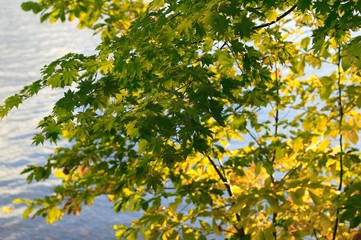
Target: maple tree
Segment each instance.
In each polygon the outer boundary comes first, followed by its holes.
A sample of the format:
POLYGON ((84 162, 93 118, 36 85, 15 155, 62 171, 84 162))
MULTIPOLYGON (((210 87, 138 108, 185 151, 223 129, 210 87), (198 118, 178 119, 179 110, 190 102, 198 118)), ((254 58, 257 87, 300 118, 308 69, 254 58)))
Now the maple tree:
POLYGON ((320 239, 344 239, 357 238, 361 217, 360 154, 358 140, 361 124, 361 58, 359 29, 361 25, 361 2, 357 0, 273 0, 203 0, 197 1, 183 0, 125 1, 109 0, 41 0, 24 2, 22 8, 40 15, 41 21, 78 21, 79 27, 91 29, 103 39, 92 56, 70 53, 44 67, 41 72, 42 78, 25 87, 18 93, 6 99, 0 110, 0 116, 5 117, 9 111, 45 88, 64 88, 64 96, 56 102, 51 113, 38 123, 40 132, 33 137, 34 145, 49 141, 56 144, 59 140, 70 142, 70 147, 58 147, 43 166, 30 165, 24 171, 29 182, 46 180, 53 174, 62 180, 54 189, 54 194, 41 199, 25 200, 16 199, 15 202, 28 204, 23 216, 44 216, 49 224, 59 220, 65 214, 78 214, 84 204, 92 204, 96 196, 107 195, 114 204, 114 211, 140 211, 144 214, 129 226, 115 226, 116 238, 136 239, 141 235, 147 239, 206 239, 217 234, 230 239, 298 239, 309 237, 320 239))

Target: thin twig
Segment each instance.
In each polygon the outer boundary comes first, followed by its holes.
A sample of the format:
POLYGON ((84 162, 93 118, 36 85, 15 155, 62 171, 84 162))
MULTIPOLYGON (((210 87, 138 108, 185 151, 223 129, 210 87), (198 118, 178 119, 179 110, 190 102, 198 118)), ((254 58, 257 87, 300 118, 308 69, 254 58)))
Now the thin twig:
MULTIPOLYGON (((222 181, 227 190, 228 193, 230 197, 234 197, 234 195, 229 181, 226 176, 222 174, 218 167, 211 158, 210 156, 206 155, 205 155, 208 159, 211 164, 222 181)), ((233 226, 237 231, 239 235, 241 238, 246 236, 243 228, 238 228, 237 226, 233 225, 233 226)), ((236 213, 235 212, 237 221, 240 222, 241 220, 239 213, 236 213)))
MULTIPOLYGON (((215 170, 225 186, 230 197, 233 197, 234 195, 229 182, 227 178, 222 174, 218 167, 211 158, 207 155, 207 157, 209 161, 215 170)), ((237 214, 237 220, 240 221, 240 218, 238 219, 239 216, 237 214)))
MULTIPOLYGON (((276 99, 276 104, 275 106, 276 110, 274 118, 275 120, 275 130, 274 134, 277 139, 278 133, 279 115, 279 101, 280 100, 276 99)), ((277 63, 275 63, 275 71, 276 77, 275 75, 276 93, 277 97, 279 97, 279 79, 278 72, 277 63)), ((277 212, 274 212, 272 217, 272 221, 273 225, 275 225, 278 214, 277 212)), ((274 164, 276 157, 276 150, 274 150, 271 161, 272 164, 274 164)), ((274 178, 272 173, 270 173, 270 175, 273 185, 275 185, 275 183, 274 178)), ((277 239, 277 235, 276 226, 273 234, 275 240, 277 239)), ((279 204, 278 202, 277 200, 277 204, 279 204)))
MULTIPOLYGON (((264 148, 260 142, 248 128, 245 128, 246 131, 255 142, 259 147, 260 149, 264 149, 264 148)), ((265 157, 268 162, 271 162, 271 160, 267 154, 265 154, 265 157)), ((273 177, 274 176, 270 175, 272 183, 273 182, 275 182, 273 177)))
MULTIPOLYGON (((344 114, 343 110, 342 97, 341 75, 341 65, 340 67, 341 61, 341 48, 339 45, 338 50, 338 66, 337 64, 338 72, 338 80, 337 84, 338 88, 338 101, 340 118, 339 119, 339 135, 340 153, 339 157, 340 169, 339 183, 338 190, 342 192, 343 178, 344 171, 343 168, 343 137, 341 132, 342 130, 342 125, 344 114)), ((332 240, 335 240, 336 238, 338 227, 339 219, 340 207, 337 207, 336 214, 336 218, 334 227, 333 236, 332 240)))
POLYGON ((236 56, 236 54, 228 44, 227 42, 229 41, 227 38, 227 41, 225 43, 230 51, 232 55, 233 56, 237 66, 240 71, 243 72, 243 70, 236 56))
POLYGON ((317 240, 319 239, 317 235, 316 229, 313 229, 313 232, 316 239, 317 240))
MULTIPOLYGON (((280 100, 276 99, 276 106, 275 104, 276 111, 274 116, 275 124, 275 130, 274 134, 276 138, 278 134, 279 114, 279 101, 280 100)), ((276 77, 275 75, 276 92, 277 97, 279 97, 279 80, 280 76, 278 76, 278 69, 276 63, 275 64, 275 69, 276 77)), ((274 151, 272 158, 272 163, 274 163, 275 159, 276 151, 274 151)))
POLYGON ((291 8, 278 17, 277 18, 277 19, 269 23, 262 24, 251 28, 253 29, 251 30, 254 30, 270 26, 281 20, 281 19, 285 17, 293 11, 297 6, 298 5, 293 5, 291 8))

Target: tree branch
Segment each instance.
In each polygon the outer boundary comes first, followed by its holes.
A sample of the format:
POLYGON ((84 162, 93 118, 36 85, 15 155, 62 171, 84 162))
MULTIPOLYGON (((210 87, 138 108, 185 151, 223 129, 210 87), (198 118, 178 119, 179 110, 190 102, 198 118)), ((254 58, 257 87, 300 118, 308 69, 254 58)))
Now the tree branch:
POLYGON ((277 18, 277 19, 269 23, 262 24, 251 28, 253 29, 251 30, 254 30, 270 26, 281 20, 281 19, 285 17, 293 11, 297 6, 297 5, 298 4, 294 5, 288 10, 278 17, 277 18))
MULTIPOLYGON (((234 197, 234 195, 230 185, 230 183, 226 176, 222 174, 218 167, 210 157, 211 156, 206 155, 206 156, 213 167, 217 173, 217 174, 220 178, 225 186, 230 197, 234 197)), ((240 229, 233 225, 239 234, 241 238, 246 236, 243 228, 240 228, 240 229)), ((236 218, 239 223, 241 221, 241 217, 240 217, 239 213, 236 213, 236 218)))
MULTIPOLYGON (((341 133, 342 128, 342 124, 344 115, 344 111, 342 101, 342 96, 341 75, 341 48, 339 45, 338 50, 338 62, 337 66, 338 70, 338 80, 337 84, 338 88, 338 101, 340 118, 339 119, 339 134, 340 154, 339 158, 340 168, 339 185, 338 190, 342 192, 343 178, 343 172, 344 174, 343 165, 343 137, 341 133)), ((337 235, 338 226, 339 220, 340 207, 337 207, 336 213, 336 217, 333 234, 332 240, 335 240, 337 235)))
MULTIPOLYGON (((279 115, 279 99, 276 99, 276 107, 275 105, 276 111, 274 117, 275 122, 274 137, 277 138, 278 136, 279 115)), ((275 61, 275 77, 276 93, 277 97, 280 97, 279 90, 279 82, 280 76, 278 76, 278 71, 277 64, 275 61)), ((274 212, 272 218, 272 222, 275 227, 276 222, 276 217, 277 219, 278 213, 276 212, 274 212)), ((275 149, 272 155, 271 162, 274 166, 274 164, 276 157, 276 151, 275 149)), ((272 183, 275 187, 275 183, 273 173, 270 173, 271 181, 272 179, 272 183)), ((277 239, 277 229, 276 226, 273 234, 275 240, 277 239)), ((277 201, 277 205, 279 205, 278 199, 277 201)))

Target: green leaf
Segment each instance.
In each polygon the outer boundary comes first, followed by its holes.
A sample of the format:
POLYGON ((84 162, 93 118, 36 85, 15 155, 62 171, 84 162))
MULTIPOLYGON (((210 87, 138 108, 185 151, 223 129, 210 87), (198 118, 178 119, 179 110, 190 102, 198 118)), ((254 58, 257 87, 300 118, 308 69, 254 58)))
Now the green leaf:
POLYGON ((221 235, 222 234, 222 230, 221 226, 219 226, 216 222, 214 218, 213 217, 212 224, 212 228, 213 232, 217 235, 221 235))
POLYGON ((301 42, 301 46, 303 49, 303 50, 307 51, 308 49, 309 44, 310 42, 310 38, 308 37, 304 38, 303 38, 301 42))
POLYGON ((342 214, 340 220, 342 222, 348 221, 352 219, 353 219, 357 212, 357 209, 351 208, 349 208, 345 210, 342 214))
POLYGON ((139 153, 143 153, 144 152, 148 149, 149 145, 148 141, 144 139, 141 139, 138 145, 138 151, 139 153))
POLYGON ((351 55, 346 54, 348 55, 343 56, 341 62, 342 69, 345 71, 349 69, 350 68, 352 64, 351 63, 351 55))
POLYGON ((154 175, 155 176, 150 176, 147 180, 147 187, 154 190, 155 191, 157 191, 158 187, 162 184, 162 180, 163 180, 160 176, 154 175))
POLYGON ((361 95, 359 96, 358 97, 356 101, 356 106, 359 108, 361 108, 361 95))
POLYGON ((199 220, 200 225, 202 230, 206 233, 210 233, 211 232, 211 228, 210 224, 202 220, 199 220))
POLYGON ((62 79, 62 86, 70 86, 73 82, 77 80, 78 74, 78 72, 74 69, 70 70, 66 70, 63 72, 62 79))
POLYGON ((39 3, 34 2, 30 1, 26 1, 28 2, 24 2, 21 4, 21 8, 25 11, 33 11, 35 14, 40 12, 42 9, 42 8, 39 3))
POLYGON ((6 99, 5 102, 7 108, 12 109, 14 107, 18 108, 17 107, 22 103, 22 97, 18 94, 16 94, 6 99))
POLYGON ((358 227, 361 222, 361 215, 360 215, 358 216, 357 216, 351 219, 350 224, 350 228, 354 228, 358 227))
POLYGON ((255 25, 252 20, 245 15, 242 19, 241 22, 236 24, 235 27, 235 33, 240 35, 241 38, 250 38, 251 36, 252 31, 252 27, 255 25))
POLYGON ((343 49, 342 54, 342 59, 341 61, 342 67, 344 71, 348 70, 351 66, 355 66, 359 69, 361 69, 361 54, 359 50, 359 48, 361 44, 361 36, 359 36, 354 38, 353 38, 351 42, 343 49))
POLYGON ((193 142, 193 146, 196 151, 201 152, 202 152, 202 153, 207 151, 208 147, 207 141, 204 139, 199 137, 195 137, 194 141, 193 142))
POLYGON ((216 12, 211 12, 213 13, 208 14, 206 18, 206 24, 207 24, 211 25, 215 32, 216 32, 222 35, 223 34, 227 31, 228 25, 229 23, 226 17, 216 12))
POLYGON ((297 9, 302 10, 300 11, 304 12, 310 8, 311 5, 312 7, 312 0, 299 0, 297 3, 297 9))
POLYGON ((61 75, 58 73, 53 75, 46 81, 47 85, 51 86, 54 90, 54 88, 62 87, 63 83, 62 82, 61 75))
POLYGON ((291 196, 293 202, 297 205, 301 206, 303 205, 303 201, 302 198, 304 194, 304 189, 302 188, 297 189, 295 192, 290 192, 290 196, 291 196))
POLYGON ((0 106, 0 119, 5 118, 3 117, 7 116, 8 113, 10 109, 9 108, 4 106, 0 106))
POLYGON ((185 240, 192 240, 196 239, 196 236, 194 232, 191 228, 184 226, 182 226, 182 235, 185 240))
POLYGON ((43 135, 44 134, 39 133, 35 135, 32 139, 34 141, 31 143, 36 145, 36 146, 40 144, 44 144, 45 138, 43 135))

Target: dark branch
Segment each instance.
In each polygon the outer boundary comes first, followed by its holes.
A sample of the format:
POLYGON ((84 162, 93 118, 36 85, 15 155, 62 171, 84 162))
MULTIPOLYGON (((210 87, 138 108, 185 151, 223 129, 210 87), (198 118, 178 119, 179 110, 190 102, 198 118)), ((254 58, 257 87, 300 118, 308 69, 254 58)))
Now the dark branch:
POLYGON ((293 11, 297 6, 298 5, 293 5, 289 10, 285 12, 281 15, 279 17, 278 16, 276 20, 269 23, 262 24, 254 27, 251 29, 254 30, 262 28, 267 27, 274 24, 279 21, 283 18, 285 17, 293 11))
MULTIPOLYGON (((207 154, 206 156, 213 167, 217 173, 217 174, 221 179, 226 188, 228 193, 230 197, 234 197, 234 195, 229 182, 226 176, 222 174, 218 167, 211 158, 207 154)), ((240 237, 244 237, 246 236, 243 228, 240 228, 240 229, 235 226, 234 226, 238 233, 239 233, 240 237)), ((239 214, 237 212, 236 214, 236 218, 238 222, 241 221, 241 218, 239 214)))
MULTIPOLYGON (((340 168, 339 185, 338 190, 342 192, 343 180, 343 176, 344 172, 343 165, 343 150, 344 152, 343 145, 343 135, 341 134, 342 124, 343 126, 344 111, 342 101, 342 95, 341 74, 341 48, 339 45, 338 50, 338 60, 337 64, 338 80, 337 85, 338 91, 338 95, 339 115, 340 113, 339 120, 339 135, 340 153, 339 158, 340 168)), ((339 220, 340 207, 337 207, 336 213, 336 217, 333 234, 332 240, 335 240, 337 236, 337 232, 338 228, 339 220)))

